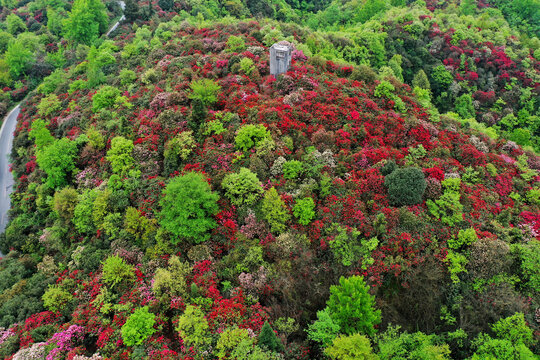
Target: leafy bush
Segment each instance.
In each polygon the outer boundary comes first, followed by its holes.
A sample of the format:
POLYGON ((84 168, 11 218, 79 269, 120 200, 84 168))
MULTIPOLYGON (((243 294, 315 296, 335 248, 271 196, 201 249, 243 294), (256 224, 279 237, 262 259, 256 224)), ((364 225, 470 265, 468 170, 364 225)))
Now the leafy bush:
POLYGON ((203 175, 199 173, 190 172, 184 175, 174 178, 168 183, 164 191, 164 196, 161 202, 162 209, 160 215, 160 224, 168 231, 172 233, 175 237, 171 240, 174 244, 178 242, 183 238, 187 238, 196 243, 203 242, 209 238, 208 231, 216 227, 216 221, 212 218, 218 211, 218 205, 219 195, 211 191, 210 187, 203 175))
POLYGON ((204 314, 198 306, 188 305, 183 315, 180 316, 178 320, 178 324, 176 328, 185 345, 189 347, 194 346, 197 350, 202 352, 204 348, 210 344, 211 340, 208 323, 204 316, 204 314))
POLYGON ((340 331, 340 325, 331 318, 328 307, 317 312, 317 319, 314 323, 310 325, 307 331, 309 339, 320 343, 323 348, 328 347, 338 335, 340 331))
POLYGON ((330 287, 330 297, 327 303, 328 311, 330 316, 340 327, 340 332, 349 335, 356 333, 374 335, 376 331, 374 326, 381 322, 381 311, 375 309, 375 297, 369 294, 369 288, 365 283, 363 277, 359 276, 352 276, 346 279, 342 276, 339 281, 339 285, 334 285, 330 287))
POLYGON ((193 99, 200 99, 205 106, 209 106, 217 102, 217 95, 221 88, 221 86, 216 82, 210 79, 204 79, 193 81, 190 86, 192 92, 190 96, 193 99))
POLYGON ((459 231, 457 239, 451 238, 448 241, 448 246, 452 249, 458 250, 459 249, 464 246, 466 246, 470 245, 479 239, 478 238, 476 231, 472 228, 468 229, 459 231))
POLYGON ((129 265, 119 256, 115 255, 107 258, 103 264, 103 281, 113 287, 120 284, 124 282, 130 282, 135 279, 134 268, 130 265, 129 265))
POLYGON ((354 334, 349 336, 344 336, 342 335, 334 339, 331 345, 325 349, 325 354, 334 360, 378 360, 378 355, 373 354, 369 338, 363 335, 358 334, 354 334))
POLYGON ((286 223, 290 220, 290 215, 285 203, 279 195, 275 187, 271 187, 265 194, 262 203, 262 210, 265 218, 270 225, 272 232, 280 233, 286 230, 286 223))
POLYGON ((92 98, 93 108, 92 108, 95 113, 103 109, 111 107, 116 103, 118 97, 120 97, 121 93, 119 89, 115 87, 109 86, 108 85, 102 87, 94 94, 92 98))
POLYGON ((51 94, 48 96, 43 98, 40 102, 38 106, 37 105, 39 115, 44 117, 48 116, 59 109, 60 109, 60 102, 58 98, 55 94, 51 94))
POLYGON ((121 329, 122 337, 125 344, 129 346, 141 345, 145 339, 152 335, 157 330, 154 329, 155 319, 155 315, 149 312, 148 306, 147 306, 136 309, 134 313, 130 315, 126 322, 121 329))
POLYGON ((114 173, 124 175, 132 168, 135 162, 132 156, 132 152, 134 147, 133 141, 125 138, 121 136, 117 136, 112 139, 110 148, 107 152, 107 160, 111 162, 111 165, 114 173))
POLYGON ((45 292, 42 297, 45 308, 53 312, 63 311, 69 303, 73 300, 73 296, 67 291, 58 285, 51 285, 45 292))
POLYGON ((297 200, 293 208, 293 213, 296 218, 298 218, 298 222, 303 225, 308 225, 315 216, 315 210, 314 212, 315 204, 312 197, 308 197, 297 200))
POLYGON ((444 360, 449 359, 450 351, 447 344, 438 345, 436 336, 432 335, 427 335, 421 332, 410 334, 406 332, 399 334, 399 327, 389 327, 387 331, 378 337, 378 345, 380 350, 379 355, 381 360, 402 359, 431 359, 444 360))
POLYGON ((279 352, 285 351, 281 341, 277 337, 274 331, 268 322, 266 321, 261 329, 261 331, 258 337, 258 345, 272 351, 279 352))
POLYGON ((78 202, 78 194, 76 190, 67 186, 66 188, 56 192, 54 196, 54 209, 58 216, 66 221, 70 221, 73 217, 76 206, 78 202))
POLYGON ((227 51, 235 53, 239 53, 245 50, 245 41, 240 37, 236 37, 238 36, 230 35, 228 39, 226 45, 227 43, 227 51))
POLYGON ((226 175, 221 184, 222 187, 225 191, 225 196, 230 200, 232 204, 238 206, 255 204, 255 202, 263 192, 262 184, 260 182, 256 174, 245 168, 241 168, 238 173, 230 173, 226 175))
POLYGON ((426 183, 424 175, 420 169, 412 167, 407 168, 402 168, 394 171, 385 177, 385 185, 387 186, 388 190, 389 199, 391 203, 397 206, 410 205, 415 205, 421 203, 424 192, 426 188, 426 183))
POLYGON ((286 162, 283 164, 283 170, 284 178, 289 179, 295 179, 299 177, 302 174, 303 170, 303 163, 300 161, 295 160, 291 160, 286 162))
POLYGON ((43 149, 36 152, 36 161, 39 166, 47 175, 46 183, 50 188, 54 189, 62 187, 68 184, 68 177, 73 169, 75 169, 74 159, 77 153, 77 146, 75 142, 70 140, 67 138, 63 138, 59 140, 56 140, 51 144, 43 149))
POLYGON ((266 139, 271 137, 268 131, 264 125, 261 124, 257 125, 249 124, 241 127, 237 132, 235 139, 235 143, 237 148, 243 151, 247 151, 255 147, 261 142, 266 139))

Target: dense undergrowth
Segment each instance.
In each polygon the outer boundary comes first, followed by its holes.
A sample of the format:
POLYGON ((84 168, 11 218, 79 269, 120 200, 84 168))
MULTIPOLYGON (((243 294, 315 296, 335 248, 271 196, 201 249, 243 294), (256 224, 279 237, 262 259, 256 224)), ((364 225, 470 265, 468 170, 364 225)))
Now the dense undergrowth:
MULTIPOLYGON (((517 144, 538 146, 538 41, 523 35, 519 42, 500 14, 500 23, 478 32, 467 27, 485 20, 490 10, 480 17, 454 16, 448 8, 395 8, 337 32, 314 32, 295 24, 265 20, 205 20, 205 16, 189 16, 196 6, 174 4, 180 15, 163 11, 144 24, 122 26, 111 40, 93 39, 90 46, 59 43, 66 61, 30 93, 21 106, 12 155, 16 189, 12 197, 11 222, 0 238, 0 250, 7 255, 0 265, 0 356, 10 359, 346 359, 538 359, 540 328, 540 157, 517 144), (275 78, 269 75, 268 46, 284 39, 295 48, 290 71, 275 78)), ((324 1, 298 11, 298 20, 309 12, 327 8, 324 1)))

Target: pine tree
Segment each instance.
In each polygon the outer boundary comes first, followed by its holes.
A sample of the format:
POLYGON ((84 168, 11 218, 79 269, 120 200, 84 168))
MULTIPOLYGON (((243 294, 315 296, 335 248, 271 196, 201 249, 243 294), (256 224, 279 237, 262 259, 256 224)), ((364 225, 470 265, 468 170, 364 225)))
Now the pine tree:
POLYGON ((266 321, 262 328, 260 333, 258 337, 258 345, 263 346, 272 351, 279 352, 283 351, 284 348, 281 342, 277 337, 274 331, 268 322, 266 321))
POLYGON ((415 76, 414 77, 412 83, 413 87, 418 87, 423 89, 430 90, 431 88, 428 78, 424 70, 419 70, 415 76))

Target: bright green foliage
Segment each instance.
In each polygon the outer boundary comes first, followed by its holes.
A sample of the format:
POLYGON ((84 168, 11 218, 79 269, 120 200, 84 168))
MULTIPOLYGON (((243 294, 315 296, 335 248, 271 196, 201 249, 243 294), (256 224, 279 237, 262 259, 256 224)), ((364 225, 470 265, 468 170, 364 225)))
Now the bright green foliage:
POLYGON ((178 320, 178 324, 176 328, 186 347, 194 347, 197 351, 201 352, 212 342, 210 335, 208 322, 205 318, 203 313, 200 308, 192 305, 188 305, 183 315, 180 316, 178 320))
POLYGON ((193 136, 193 131, 185 131, 180 133, 170 140, 165 144, 165 149, 164 153, 166 166, 170 167, 171 170, 179 166, 179 158, 182 160, 186 160, 189 156, 196 145, 196 142, 193 136))
POLYGON ((126 69, 122 69, 120 72, 119 76, 121 83, 121 85, 125 86, 130 84, 134 82, 137 78, 137 77, 136 73, 132 70, 126 69))
POLYGON ((423 173, 420 169, 413 167, 403 168, 397 169, 385 177, 385 184, 388 189, 388 196, 391 203, 397 206, 410 205, 415 205, 421 203, 426 186, 425 178, 423 173))
POLYGON ((263 192, 262 186, 256 174, 245 168, 241 168, 238 173, 230 173, 225 176, 221 184, 223 189, 225 190, 225 196, 230 200, 232 204, 238 206, 255 204, 255 202, 263 192))
POLYGON ((58 11, 53 8, 48 8, 47 11, 47 28, 52 33, 57 36, 60 36, 62 31, 62 23, 64 19, 64 18, 59 11, 58 11))
POLYGON ((473 360, 513 360, 517 359, 522 360, 536 360, 538 359, 526 345, 521 342, 513 343, 509 340, 505 339, 494 339, 485 334, 480 334, 473 342, 473 346, 476 347, 476 351, 470 359, 473 360))
POLYGON ((308 225, 315 216, 315 204, 312 197, 308 197, 297 200, 293 208, 293 215, 297 218, 299 223, 303 225, 308 225))
POLYGON ((103 109, 111 107, 115 104, 117 99, 121 94, 120 90, 117 88, 108 85, 104 86, 97 91, 92 98, 93 107, 92 109, 95 113, 103 109))
POLYGON ((60 109, 60 101, 56 95, 55 94, 51 94, 46 97, 42 98, 40 102, 37 107, 38 111, 38 115, 46 117, 48 116, 59 109, 60 109))
POLYGON ((143 243, 147 241, 150 235, 155 229, 155 220, 150 220, 144 216, 141 215, 137 209, 132 207, 127 207, 124 222, 124 227, 126 231, 134 236, 137 241, 142 240, 143 243))
POLYGON ((153 334, 157 329, 154 329, 155 319, 155 315, 149 312, 148 306, 137 308, 134 313, 130 315, 126 322, 121 329, 122 337, 125 344, 129 346, 141 345, 145 339, 153 334))
POLYGON ((425 72, 421 68, 416 74, 413 79, 412 83, 413 87, 418 87, 422 89, 430 90, 431 88, 428 78, 425 72))
POLYGON ((474 118, 475 118, 475 109, 474 109, 472 96, 469 94, 463 94, 458 98, 456 99, 455 106, 455 110, 463 119, 474 118))
POLYGON ((302 162, 297 160, 292 160, 285 162, 283 165, 283 170, 284 178, 289 179, 295 179, 299 177, 302 173, 304 167, 302 162))
POLYGON ((36 153, 36 161, 39 166, 47 175, 46 183, 50 188, 55 189, 67 185, 67 177, 75 167, 74 160, 77 153, 77 146, 75 142, 70 140, 67 137, 54 141, 43 149, 39 149, 36 153))
POLYGON ((356 333, 366 334, 371 336, 375 334, 374 324, 375 325, 381 322, 381 311, 375 309, 375 297, 369 294, 369 288, 365 283, 363 277, 359 276, 352 276, 346 279, 342 276, 339 281, 339 285, 334 285, 330 287, 330 299, 326 302, 330 317, 340 326, 340 332, 349 335, 356 333))
POLYGON ((524 276, 526 280, 526 285, 529 289, 531 291, 536 294, 540 292, 540 241, 534 239, 525 244, 516 244, 516 247, 521 258, 521 269, 524 276))
POLYGON ((394 97, 395 88, 392 84, 387 81, 381 81, 381 83, 377 85, 375 89, 374 94, 376 97, 381 97, 383 96, 390 99, 394 97))
POLYGON ((26 73, 26 71, 30 68, 34 58, 32 51, 28 49, 19 41, 12 41, 8 46, 7 50, 4 56, 6 63, 9 67, 10 74, 15 78, 16 78, 26 73))
POLYGON ((381 360, 405 359, 416 360, 445 360, 450 359, 450 351, 448 345, 438 345, 435 335, 427 335, 421 332, 418 332, 410 334, 406 332, 399 334, 399 327, 389 327, 389 329, 378 338, 378 345, 380 350, 379 355, 381 360))
POLYGON ((230 354, 243 342, 249 342, 253 345, 253 341, 250 337, 247 329, 234 328, 230 328, 223 331, 220 335, 216 345, 215 351, 215 355, 220 359, 224 359, 230 354))
POLYGON ((45 292, 42 297, 44 305, 49 311, 56 312, 64 310, 65 308, 73 298, 71 294, 58 285, 49 285, 48 289, 45 292))
POLYGON ((379 356, 373 354, 370 341, 366 336, 358 334, 352 334, 354 335, 344 336, 342 335, 334 339, 334 340, 331 346, 325 349, 325 354, 334 360, 377 360, 379 356))
POLYGON ((107 188, 102 191, 97 190, 97 196, 94 201, 92 211, 92 218, 93 222, 98 228, 102 230, 103 222, 108 213, 109 207, 109 203, 111 195, 111 190, 107 188))
POLYGON ((209 106, 214 104, 217 100, 217 95, 221 88, 219 84, 213 80, 204 78, 200 80, 194 81, 191 83, 190 87, 192 91, 191 96, 190 94, 191 99, 197 99, 201 100, 204 106, 209 106))
POLYGON ((434 201, 431 200, 427 200, 426 204, 431 214, 442 221, 444 224, 452 226, 462 220, 462 212, 463 206, 460 202, 460 195, 459 191, 461 182, 461 179, 457 178, 449 178, 442 181, 442 184, 445 190, 442 196, 434 201))
POLYGON ((129 282, 133 281, 135 277, 134 270, 133 266, 128 264, 119 256, 115 255, 107 258, 103 264, 103 269, 102 273, 103 281, 107 284, 113 287, 124 282, 129 282))
POLYGON ((208 231, 216 227, 216 221, 212 218, 219 210, 217 203, 219 199, 219 195, 211 191, 211 188, 202 174, 194 172, 190 172, 185 175, 173 178, 167 185, 164 191, 164 196, 161 202, 162 209, 160 215, 160 224, 168 231, 172 233, 174 237, 171 241, 176 244, 183 238, 188 238, 197 243, 207 240, 209 236, 208 231))
POLYGON ((247 151, 258 145, 261 141, 267 138, 270 138, 270 134, 264 125, 260 124, 257 125, 249 124, 241 127, 237 132, 235 139, 236 148, 237 148, 243 151, 247 151))
POLYGON ((64 31, 66 38, 78 43, 90 45, 98 38, 101 33, 105 32, 108 24, 108 19, 105 6, 100 0, 75 0, 68 18, 64 22, 64 31))
POLYGON ((65 188, 56 192, 54 196, 54 209, 58 216, 67 222, 68 222, 72 219, 74 214, 75 208, 78 202, 78 194, 76 190, 70 187, 65 188))
POLYGON ((245 50, 246 46, 245 45, 245 41, 240 37, 236 37, 238 36, 231 35, 228 39, 226 45, 227 43, 227 50, 228 52, 239 53, 245 50))
POLYGON ((120 175, 124 175, 133 167, 135 162, 132 156, 132 152, 134 147, 133 141, 125 138, 121 136, 117 136, 112 139, 111 143, 111 147, 108 151, 106 157, 108 161, 110 161, 113 172, 120 175))
POLYGON ((450 274, 451 279, 454 283, 458 283, 460 280, 458 275, 463 272, 467 272, 465 266, 467 265, 468 261, 465 255, 455 251, 449 250, 447 256, 445 260, 448 264, 448 270, 450 274))
POLYGON ((31 129, 29 133, 29 137, 34 138, 36 146, 38 151, 43 149, 53 143, 55 139, 47 128, 47 122, 41 119, 37 119, 33 121, 31 129))
POLYGON ((311 325, 309 327, 307 331, 309 339, 320 343, 323 348, 329 346, 335 338, 336 338, 340 331, 340 327, 330 316, 329 311, 327 306, 326 308, 317 312, 317 320, 311 325))
POLYGON ((334 224, 333 227, 337 233, 329 243, 331 249, 335 257, 345 266, 349 266, 362 259, 362 268, 365 269, 375 261, 370 256, 371 252, 378 246, 378 239, 375 237, 368 240, 367 239, 359 240, 358 237, 362 233, 355 229, 348 229, 337 224, 334 224))
POLYGON ((256 68, 255 68, 253 60, 249 58, 245 57, 239 62, 240 69, 242 73, 248 76, 249 76, 254 72, 256 68))
POLYGON ((95 230, 95 228, 92 219, 93 204, 95 199, 97 196, 97 191, 93 190, 87 190, 80 195, 78 203, 75 207, 73 217, 73 223, 79 232, 88 234, 95 230))
POLYGON ((290 215, 285 203, 279 195, 274 186, 265 193, 262 203, 262 210, 265 218, 270 225, 271 231, 275 233, 280 233, 286 230, 286 223, 290 220, 290 215))
POLYGON ((169 260, 169 264, 168 268, 158 268, 154 276, 152 288, 158 297, 164 298, 179 297, 186 298, 188 290, 187 282, 187 278, 191 273, 191 266, 186 262, 181 262, 179 258, 173 255, 169 260))
POLYGON ((465 15, 473 15, 475 14, 475 10, 477 6, 475 0, 462 0, 460 6, 461 12, 465 15))
POLYGON ((389 60, 388 65, 392 70, 398 80, 403 81, 403 71, 401 66, 402 64, 402 56, 398 54, 396 54, 389 60))
POLYGON ((23 20, 20 17, 13 13, 11 13, 5 19, 8 32, 13 35, 17 35, 19 33, 25 32, 27 29, 27 27, 23 20))
POLYGON ((258 345, 271 351, 280 352, 285 351, 280 339, 276 335, 274 331, 270 325, 266 320, 265 323, 261 329, 261 331, 258 337, 258 345))
POLYGON ((470 228, 468 229, 459 231, 457 239, 453 238, 448 239, 448 244, 449 248, 457 250, 464 246, 466 246, 470 245, 479 239, 474 228, 470 228))
POLYGON ((86 136, 88 137, 89 143, 94 149, 99 150, 103 149, 105 146, 105 140, 103 135, 94 127, 90 127, 86 132, 86 136))
POLYGON ((438 92, 441 92, 446 90, 450 84, 452 84, 454 77, 451 72, 445 69, 444 65, 439 65, 432 70, 431 77, 432 81, 431 83, 438 92))
POLYGON ((527 326, 524 317, 524 313, 515 313, 515 314, 506 318, 498 320, 492 327, 493 332, 497 335, 498 338, 504 339, 508 340, 514 344, 521 343, 525 344, 527 346, 534 345, 533 334, 533 330, 527 326))

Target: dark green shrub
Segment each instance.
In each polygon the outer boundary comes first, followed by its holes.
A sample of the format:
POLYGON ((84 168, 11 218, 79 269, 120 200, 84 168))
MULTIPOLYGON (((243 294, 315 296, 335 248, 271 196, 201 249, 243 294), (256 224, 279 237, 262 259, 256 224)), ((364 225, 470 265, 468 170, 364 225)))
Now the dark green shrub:
POLYGON ((385 177, 385 185, 388 187, 389 199, 392 204, 396 206, 413 205, 420 204, 426 187, 426 183, 424 175, 420 169, 412 167, 395 170, 390 174, 385 177))

